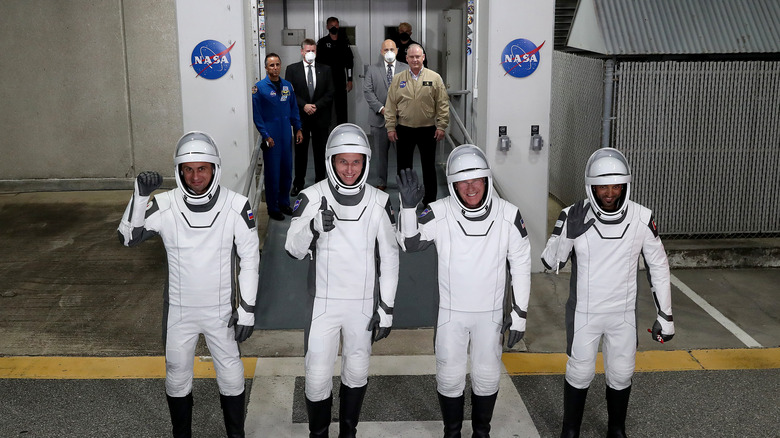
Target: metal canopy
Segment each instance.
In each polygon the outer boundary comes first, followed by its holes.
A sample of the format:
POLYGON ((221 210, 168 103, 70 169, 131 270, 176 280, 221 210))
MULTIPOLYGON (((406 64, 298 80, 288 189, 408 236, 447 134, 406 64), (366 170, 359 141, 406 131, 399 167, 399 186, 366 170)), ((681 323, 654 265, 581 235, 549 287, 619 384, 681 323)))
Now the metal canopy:
POLYGON ((608 55, 736 54, 780 53, 780 3, 776 0, 580 0, 574 18, 567 42, 568 47, 608 55))

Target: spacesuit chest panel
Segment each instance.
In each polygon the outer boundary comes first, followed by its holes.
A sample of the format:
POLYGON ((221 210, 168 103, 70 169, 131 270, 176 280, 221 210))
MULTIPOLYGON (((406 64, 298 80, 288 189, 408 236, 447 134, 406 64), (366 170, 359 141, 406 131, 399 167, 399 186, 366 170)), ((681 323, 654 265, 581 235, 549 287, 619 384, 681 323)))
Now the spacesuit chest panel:
POLYGON ((317 275, 316 296, 339 299, 372 299, 375 280, 375 248, 379 222, 375 216, 384 211, 376 207, 375 192, 368 190, 358 204, 353 206, 342 205, 327 191, 323 194, 328 202, 328 207, 334 211, 334 229, 326 233, 321 233, 317 242, 317 275))
POLYGON ((630 206, 627 211, 627 215, 621 223, 610 224, 597 221, 582 237, 575 240, 574 249, 577 255, 578 274, 577 310, 584 312, 620 312, 633 309, 635 305, 636 293, 636 276, 638 261, 642 246, 641 233, 642 227, 647 225, 642 224, 637 209, 630 206))
POLYGON ((184 205, 180 196, 176 196, 170 210, 172 223, 162 235, 168 255, 169 273, 169 297, 171 304, 185 306, 215 306, 224 302, 228 303, 231 290, 230 275, 230 253, 233 233, 232 222, 228 221, 230 210, 226 205, 229 196, 225 193, 220 193, 219 198, 211 210, 203 212, 193 212, 184 205))
POLYGON ((448 235, 437 242, 438 250, 447 252, 440 255, 439 275, 441 280, 444 273, 448 297, 442 296, 439 305, 459 311, 490 311, 501 308, 503 304, 503 293, 506 274, 505 264, 508 239, 501 236, 506 232, 503 228, 500 213, 501 206, 494 202, 493 207, 487 217, 477 221, 467 219, 461 214, 457 204, 451 198, 446 217, 448 235))

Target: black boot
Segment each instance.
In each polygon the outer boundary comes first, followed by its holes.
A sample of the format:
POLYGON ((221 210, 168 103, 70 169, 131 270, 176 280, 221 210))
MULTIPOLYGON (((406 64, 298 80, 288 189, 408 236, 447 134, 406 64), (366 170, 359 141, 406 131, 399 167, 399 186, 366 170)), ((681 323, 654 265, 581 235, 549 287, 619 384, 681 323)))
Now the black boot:
POLYGON ((489 438, 491 428, 490 424, 492 417, 495 404, 497 397, 497 392, 487 396, 477 396, 473 392, 471 396, 472 408, 472 429, 473 431, 472 438, 489 438))
POLYGON ((588 388, 582 389, 575 388, 565 381, 564 392, 564 412, 561 438, 578 438, 583 415, 588 388))
POLYGON ((306 402, 307 412, 309 423, 310 438, 328 438, 328 431, 331 420, 332 396, 331 396, 324 400, 316 402, 312 402, 307 397, 306 402))
POLYGON ((239 395, 235 396, 225 396, 220 393, 220 403, 222 408, 225 426, 228 438, 244 438, 245 436, 244 430, 245 412, 245 392, 243 392, 239 395))
POLYGON ((464 414, 464 395, 453 398, 444 396, 437 392, 444 426, 444 438, 460 438, 462 425, 464 414))
POLYGON ((352 438, 356 437, 357 426, 365 393, 368 385, 356 388, 351 388, 341 383, 339 395, 340 396, 339 419, 340 425, 339 438, 352 438))
POLYGON ((168 404, 172 423, 172 434, 174 438, 190 438, 191 436, 192 411, 193 401, 192 392, 186 396, 182 397, 173 397, 166 394, 168 404))
POLYGON ((631 388, 630 386, 622 390, 616 390, 607 386, 606 391, 607 408, 609 416, 607 438, 626 438, 625 427, 625 422, 628 404, 631 388))

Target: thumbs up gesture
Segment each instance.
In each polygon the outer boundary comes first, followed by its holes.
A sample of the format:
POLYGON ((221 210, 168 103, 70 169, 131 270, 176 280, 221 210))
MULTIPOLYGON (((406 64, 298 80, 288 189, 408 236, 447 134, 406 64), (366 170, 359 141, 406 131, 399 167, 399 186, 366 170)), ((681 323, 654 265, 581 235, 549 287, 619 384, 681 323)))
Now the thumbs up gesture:
POLYGON ((329 210, 326 198, 322 196, 320 206, 318 214, 314 217, 314 229, 318 232, 322 233, 332 231, 335 227, 334 219, 336 214, 330 208, 329 210))

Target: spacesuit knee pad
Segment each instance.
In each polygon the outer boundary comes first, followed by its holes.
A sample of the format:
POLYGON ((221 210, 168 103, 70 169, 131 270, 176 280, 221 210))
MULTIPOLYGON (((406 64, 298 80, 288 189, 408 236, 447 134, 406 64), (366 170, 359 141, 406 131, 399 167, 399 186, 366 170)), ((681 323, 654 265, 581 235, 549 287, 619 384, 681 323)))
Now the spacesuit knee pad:
POLYGON ((482 369, 476 370, 472 368, 471 376, 472 392, 478 396, 486 396, 494 394, 498 391, 499 387, 500 372, 497 370, 493 371, 488 369, 482 369))
POLYGON ((238 366, 236 367, 232 367, 217 374, 217 381, 220 394, 227 396, 233 396, 240 395, 245 390, 245 383, 243 366, 238 366))
POLYGON ((306 368, 305 385, 305 393, 308 400, 316 402, 324 400, 331 396, 332 390, 332 369, 310 368, 306 368))
POLYGON ((622 390, 632 385, 631 384, 633 375, 633 369, 628 367, 615 367, 613 366, 606 370, 605 375, 606 384, 611 388, 617 390, 622 390))
POLYGON ((595 367, 588 363, 575 361, 571 359, 567 363, 565 377, 569 384, 578 389, 588 388, 595 375, 595 367))
POLYGON ((166 394, 172 397, 184 397, 192 391, 192 382, 193 376, 184 370, 175 370, 167 369, 165 381, 166 394))
POLYGON ((437 390, 441 395, 452 398, 459 397, 463 394, 465 387, 465 374, 460 375, 460 373, 454 372, 445 368, 440 368, 437 372, 436 378, 437 382, 437 390))
POLYGON ((369 366, 369 362, 368 357, 364 359, 351 359, 345 362, 341 372, 341 379, 344 384, 352 388, 361 387, 366 385, 368 376, 369 366))

